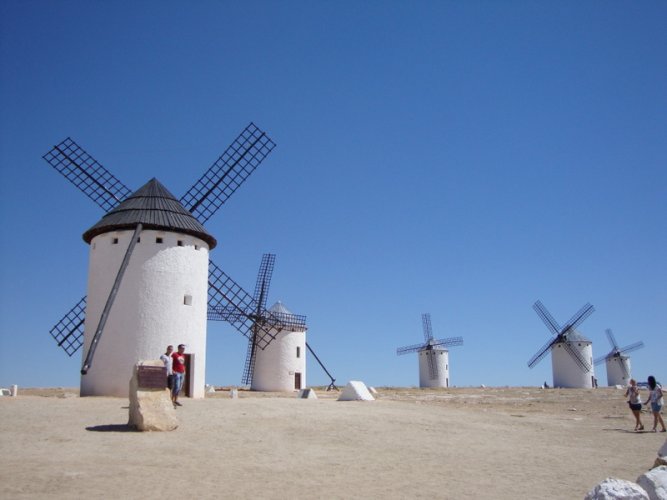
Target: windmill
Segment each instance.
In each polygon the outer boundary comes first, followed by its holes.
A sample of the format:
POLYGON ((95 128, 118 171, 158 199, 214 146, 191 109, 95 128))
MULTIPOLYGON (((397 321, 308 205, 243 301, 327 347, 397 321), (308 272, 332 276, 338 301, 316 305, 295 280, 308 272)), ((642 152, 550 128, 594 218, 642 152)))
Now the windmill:
POLYGON ((218 244, 202 225, 214 215, 275 147, 275 143, 251 122, 202 176, 180 199, 175 198, 155 177, 134 193, 69 137, 55 146, 42 157, 54 168, 105 211, 104 217, 82 235, 90 247, 88 292, 49 332, 70 357, 84 346, 81 374, 81 395, 127 396, 129 375, 135 363, 143 359, 155 359, 167 344, 183 343, 187 345, 188 368, 185 387, 191 397, 203 397, 206 356, 206 331, 207 305, 225 306, 238 312, 239 322, 255 325, 256 345, 263 349, 275 335, 260 322, 256 322, 248 313, 255 304, 254 299, 209 259, 209 252, 218 244))
POLYGON ((229 302, 217 302, 216 291, 221 282, 215 277, 211 280, 208 319, 227 321, 249 340, 242 378, 242 383, 250 386, 251 390, 280 392, 303 389, 306 385, 306 368, 305 349, 309 350, 330 377, 332 377, 306 341, 306 316, 292 314, 279 300, 270 309, 266 308, 269 289, 275 264, 275 254, 264 254, 261 261, 252 300, 240 302, 246 308, 230 307, 229 302))
POLYGON ((455 337, 439 339, 434 339, 432 331, 430 312, 422 314, 422 323, 425 342, 418 344, 402 347, 397 349, 397 355, 402 355, 414 352, 419 352, 419 358, 420 388, 434 387, 449 387, 448 347, 464 345, 462 337, 455 337))
POLYGON ((533 308, 553 335, 528 362, 529 368, 534 368, 550 351, 552 355, 553 387, 590 388, 595 385, 592 361, 592 342, 581 335, 576 329, 580 324, 594 312, 594 307, 586 303, 562 328, 539 300, 534 303, 533 308))
POLYGON ((620 348, 611 329, 606 329, 605 333, 612 347, 611 351, 607 354, 596 359, 593 364, 598 365, 606 361, 607 380, 608 386, 627 385, 631 377, 631 366, 630 359, 627 354, 643 347, 644 343, 641 341, 634 343, 622 348, 620 348))

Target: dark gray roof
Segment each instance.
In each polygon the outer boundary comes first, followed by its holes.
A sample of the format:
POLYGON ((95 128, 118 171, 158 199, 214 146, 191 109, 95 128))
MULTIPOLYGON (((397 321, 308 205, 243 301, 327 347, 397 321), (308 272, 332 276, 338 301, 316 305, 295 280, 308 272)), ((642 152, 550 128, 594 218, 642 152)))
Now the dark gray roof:
POLYGON ((139 223, 143 224, 144 229, 163 230, 192 235, 201 239, 207 243, 212 250, 217 244, 216 239, 206 231, 203 227, 195 218, 157 179, 153 178, 109 212, 96 224, 86 231, 83 235, 83 239, 88 243, 97 235, 117 230, 134 229, 139 223))

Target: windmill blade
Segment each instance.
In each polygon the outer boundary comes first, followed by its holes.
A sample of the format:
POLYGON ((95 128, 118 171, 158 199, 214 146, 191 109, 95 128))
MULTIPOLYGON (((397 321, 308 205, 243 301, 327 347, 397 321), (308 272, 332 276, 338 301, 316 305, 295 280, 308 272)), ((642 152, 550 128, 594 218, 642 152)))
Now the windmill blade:
POLYGON ((428 344, 433 338, 431 319, 430 313, 423 313, 422 316, 423 329, 425 341, 428 344))
POLYGON ((242 384, 247 385, 251 385, 254 374, 254 370, 256 355, 256 339, 254 334, 249 340, 248 345, 247 352, 242 379, 242 384))
POLYGON ((251 122, 225 151, 179 201, 191 212, 200 223, 205 223, 229 198, 251 174, 274 148, 275 144, 267 135, 251 122))
POLYGON ((587 360, 582 357, 580 352, 572 347, 569 342, 563 342, 563 347, 577 364, 582 368, 587 371, 591 370, 591 365, 587 360))
POLYGON ((399 348, 398 347, 396 351, 397 355, 402 355, 410 353, 419 351, 429 346, 427 345, 429 344, 419 343, 421 344, 416 344, 399 348))
POLYGON ((614 351, 610 352, 610 353, 599 357, 594 360, 594 365, 598 365, 607 360, 614 357, 614 351))
POLYGON ((534 303, 533 308, 545 324, 554 335, 557 335, 562 331, 558 323, 548 311, 539 299, 534 303))
POLYGON ((463 337, 452 337, 448 338, 439 339, 432 341, 429 345, 434 347, 439 346, 451 347, 452 346, 459 346, 463 345, 463 337))
MULTIPOLYGON (((222 319, 228 322, 242 334, 251 340, 253 336, 253 328, 256 324, 260 329, 256 334, 256 345, 263 349, 276 337, 265 314, 259 318, 256 314, 257 306, 254 298, 210 260, 209 263, 208 319, 222 319)), ((268 316, 269 320, 273 318, 272 314, 268 316)))
POLYGON ((623 372, 624 378, 629 379, 630 375, 627 364, 623 358, 619 357, 617 362, 619 362, 621 367, 621 371, 623 372))
POLYGON ((284 329, 293 330, 302 330, 306 329, 306 316, 289 313, 285 313, 268 310, 264 312, 262 317, 265 322, 280 330, 284 329))
POLYGON ((70 138, 68 137, 45 154, 43 158, 55 169, 106 212, 110 210, 132 193, 127 187, 100 164, 70 138))
POLYGON ((268 288, 269 288, 272 276, 276 257, 275 254, 263 254, 263 255, 259 270, 254 294, 254 298, 258 305, 260 312, 265 310, 268 294, 268 288))
POLYGON ((51 336, 55 339, 58 344, 67 354, 70 357, 81 348, 83 342, 86 301, 86 295, 75 305, 66 314, 50 331, 51 336))
POLYGON ((559 337, 555 337, 546 342, 528 362, 528 367, 532 369, 536 365, 544 358, 558 338, 559 337))
POLYGON ((643 341, 639 341, 639 342, 634 343, 622 348, 618 349, 619 354, 627 354, 627 353, 635 351, 644 347, 644 345, 643 341))
POLYGON ((607 335, 608 340, 612 347, 612 350, 618 350, 618 345, 616 341, 615 337, 611 329, 606 329, 605 331, 606 337, 607 335))
POLYGON ((563 333, 573 330, 583 322, 587 318, 593 313, 595 309, 591 304, 587 303, 576 313, 572 317, 565 325, 560 332, 563 333))
POLYGON ((426 353, 429 365, 429 372, 431 380, 437 380, 439 373, 438 364, 435 358, 436 356, 436 350, 428 349, 426 353))

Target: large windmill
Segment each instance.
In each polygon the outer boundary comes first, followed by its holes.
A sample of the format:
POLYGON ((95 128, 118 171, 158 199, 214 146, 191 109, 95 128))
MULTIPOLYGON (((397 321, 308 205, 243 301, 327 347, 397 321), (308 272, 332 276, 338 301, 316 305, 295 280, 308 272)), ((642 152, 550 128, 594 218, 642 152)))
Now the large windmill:
POLYGON ((551 351, 552 355, 553 387, 590 388, 595 385, 592 358, 592 342, 580 334, 576 329, 580 324, 594 312, 594 307, 589 304, 584 305, 562 328, 539 300, 534 303, 533 308, 553 335, 528 362, 528 366, 532 368, 538 363, 551 351))
POLYGON ((222 305, 238 312, 238 322, 255 327, 255 344, 262 350, 276 335, 261 322, 257 322, 249 312, 257 309, 257 302, 209 259, 209 252, 217 243, 202 225, 222 206, 275 147, 275 143, 251 122, 193 186, 178 200, 155 178, 133 193, 69 137, 43 156, 46 161, 105 211, 106 215, 82 235, 90 246, 88 293, 51 330, 51 334, 70 357, 84 346, 80 395, 127 396, 129 378, 134 364, 143 359, 155 359, 167 344, 183 343, 187 345, 188 372, 185 387, 192 397, 203 397, 206 356, 206 323, 208 307, 222 305))
POLYGON ((644 343, 641 341, 634 343, 622 348, 620 348, 611 329, 607 329, 605 332, 610 344, 612 348, 609 353, 596 359, 593 364, 598 365, 606 361, 607 382, 608 386, 627 385, 631 377, 631 364, 630 359, 627 354, 643 347, 644 343))
POLYGON ((455 337, 439 339, 434 339, 432 330, 430 313, 425 313, 421 315, 425 342, 418 344, 402 347, 397 349, 397 355, 402 355, 414 352, 419 352, 419 362, 420 388, 437 387, 449 387, 448 347, 464 345, 462 337, 455 337))

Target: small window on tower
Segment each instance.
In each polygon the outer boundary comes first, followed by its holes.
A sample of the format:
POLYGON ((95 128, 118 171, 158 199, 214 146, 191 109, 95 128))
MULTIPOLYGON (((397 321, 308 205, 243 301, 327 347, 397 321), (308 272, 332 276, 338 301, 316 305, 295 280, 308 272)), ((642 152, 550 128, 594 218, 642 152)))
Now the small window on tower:
POLYGON ((194 248, 195 250, 199 250, 200 249, 199 245, 195 245, 194 248))
POLYGON ((297 346, 296 349, 296 358, 300 358, 300 346, 297 346))
POLYGON ((184 298, 184 305, 191 306, 192 304, 192 296, 190 295, 185 295, 184 298))
POLYGON ((184 246, 184 244, 183 240, 178 240, 177 243, 178 246, 180 247, 184 246))
POLYGON ((118 244, 119 240, 118 238, 114 237, 112 240, 112 244, 118 244))
POLYGON ((156 237, 156 244, 162 244, 163 242, 163 238, 161 237, 156 237))

